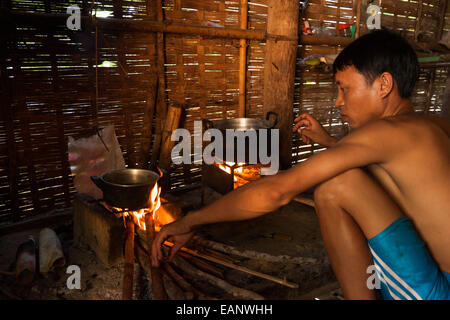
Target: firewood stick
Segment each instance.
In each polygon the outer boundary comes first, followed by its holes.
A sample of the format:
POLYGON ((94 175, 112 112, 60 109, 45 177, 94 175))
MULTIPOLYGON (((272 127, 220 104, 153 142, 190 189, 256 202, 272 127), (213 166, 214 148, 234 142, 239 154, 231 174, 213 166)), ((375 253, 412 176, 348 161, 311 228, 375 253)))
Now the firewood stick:
POLYGON ((270 254, 243 249, 238 249, 232 246, 204 239, 196 236, 193 240, 194 244, 196 244, 216 250, 222 252, 242 257, 253 259, 259 259, 264 260, 270 262, 293 263, 302 265, 307 264, 319 264, 325 262, 315 258, 305 257, 295 257, 284 255, 275 256, 270 254))
MULTIPOLYGON (((249 269, 245 267, 236 265, 232 263, 213 257, 207 255, 187 248, 182 248, 179 250, 201 258, 220 264, 230 268, 244 272, 258 277, 266 279, 291 288, 298 288, 298 284, 286 281, 286 280, 265 274, 249 269)), ((173 246, 173 243, 166 241, 165 240, 164 245, 171 247, 173 246)))
POLYGON ((137 240, 135 243, 135 254, 139 264, 145 271, 147 275, 148 280, 151 281, 151 265, 148 259, 148 255, 147 252, 141 245, 137 240))
POLYGON ((131 219, 127 219, 126 225, 125 240, 125 261, 123 278, 122 289, 122 300, 131 300, 133 296, 133 288, 134 266, 134 223, 131 219))
POLYGON ((183 292, 181 288, 177 286, 177 285, 167 274, 167 273, 162 270, 161 269, 162 278, 165 290, 170 300, 187 300, 185 293, 183 292))
MULTIPOLYGON (((165 265, 165 269, 170 276, 178 283, 181 288, 186 288, 185 294, 187 293, 186 299, 189 299, 190 294, 187 292, 192 292, 196 295, 198 300, 217 300, 216 298, 207 296, 201 291, 194 287, 173 269, 170 265, 166 263, 165 265)), ((151 267, 150 263, 148 259, 148 254, 146 250, 140 242, 136 240, 135 250, 138 261, 141 266, 147 274, 148 280, 151 281, 151 267)))
POLYGON ((214 275, 218 277, 223 279, 224 277, 222 270, 210 264, 205 261, 195 257, 192 255, 182 252, 177 253, 182 257, 189 261, 192 264, 199 269, 214 275))
POLYGON ((151 261, 151 250, 155 235, 153 216, 151 214, 146 214, 145 218, 147 241, 148 250, 147 248, 149 263, 151 267, 152 289, 153 295, 155 300, 165 300, 164 284, 161 273, 159 268, 152 266, 151 261))
POLYGON ((167 263, 164 264, 164 269, 167 273, 181 288, 185 293, 186 297, 187 300, 191 300, 196 296, 200 299, 205 297, 205 294, 204 294, 194 287, 180 275, 167 263))
POLYGON ((240 260, 236 259, 233 258, 223 253, 209 248, 203 247, 198 247, 200 248, 195 248, 193 249, 197 249, 201 252, 205 252, 204 253, 213 257, 215 257, 235 264, 240 262, 240 260))
POLYGON ((17 296, 11 292, 7 289, 0 286, 0 292, 4 295, 8 297, 9 299, 14 300, 23 300, 23 299, 17 296))
POLYGON ((196 278, 201 280, 206 281, 215 286, 220 288, 230 294, 237 298, 241 299, 254 300, 263 300, 264 298, 260 295, 252 291, 237 287, 232 285, 225 281, 205 272, 198 269, 193 266, 188 262, 179 256, 175 256, 172 263, 178 268, 189 275, 196 278))

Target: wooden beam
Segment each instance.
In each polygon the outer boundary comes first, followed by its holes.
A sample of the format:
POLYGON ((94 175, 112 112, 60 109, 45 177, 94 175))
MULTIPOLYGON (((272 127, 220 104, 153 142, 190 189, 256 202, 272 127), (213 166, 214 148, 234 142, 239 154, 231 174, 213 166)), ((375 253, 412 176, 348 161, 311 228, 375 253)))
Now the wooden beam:
MULTIPOLYGON (((239 117, 244 119, 246 112, 246 82, 247 60, 247 39, 241 39, 240 42, 239 70, 239 117)), ((241 12, 240 17, 241 21, 240 26, 242 30, 247 30, 248 18, 248 0, 241 0, 241 4, 240 9, 241 12)))
MULTIPOLYGON (((240 39, 257 40, 263 41, 267 38, 279 41, 292 41, 297 39, 281 35, 269 34, 263 31, 245 30, 238 28, 231 28, 225 27, 223 28, 209 27, 198 25, 191 25, 179 23, 151 21, 145 18, 141 20, 113 18, 94 18, 91 16, 87 16, 81 15, 82 29, 94 28, 96 24, 100 28, 107 30, 113 30, 131 32, 155 32, 181 34, 199 35, 216 38, 240 39)), ((23 12, 17 11, 11 12, 7 10, 0 10, 0 22, 4 25, 10 24, 16 22, 39 25, 46 25, 65 24, 69 14, 37 13, 23 12)))
MULTIPOLYGON (((280 165, 281 169, 286 169, 291 167, 292 163, 292 137, 293 109, 295 70, 298 44, 297 46, 297 41, 277 41, 267 38, 265 52, 264 77, 264 103, 263 108, 264 114, 270 111, 278 113, 278 124, 276 128, 280 129, 280 165)), ((298 39, 299 2, 295 0, 269 0, 268 7, 267 33, 272 34, 276 34, 295 39, 298 39)))

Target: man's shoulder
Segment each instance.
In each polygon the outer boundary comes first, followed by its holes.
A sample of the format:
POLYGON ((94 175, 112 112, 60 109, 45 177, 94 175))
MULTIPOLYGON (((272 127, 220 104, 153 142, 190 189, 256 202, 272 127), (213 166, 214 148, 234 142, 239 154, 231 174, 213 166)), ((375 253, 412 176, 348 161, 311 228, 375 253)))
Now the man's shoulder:
POLYGON ((424 138, 429 136, 433 125, 414 116, 410 117, 406 117, 397 117, 385 118, 373 121, 353 131, 347 136, 341 140, 342 144, 348 143, 352 144, 353 143, 364 145, 368 148, 373 148, 378 150, 378 152, 402 152, 414 145, 420 144, 420 141, 427 141, 424 138))
POLYGON ((412 114, 398 116, 385 118, 370 122, 360 130, 362 134, 387 138, 390 136, 397 139, 402 137, 410 139, 416 139, 423 135, 434 134, 441 130, 449 134, 450 132, 450 123, 444 119, 433 116, 412 114))

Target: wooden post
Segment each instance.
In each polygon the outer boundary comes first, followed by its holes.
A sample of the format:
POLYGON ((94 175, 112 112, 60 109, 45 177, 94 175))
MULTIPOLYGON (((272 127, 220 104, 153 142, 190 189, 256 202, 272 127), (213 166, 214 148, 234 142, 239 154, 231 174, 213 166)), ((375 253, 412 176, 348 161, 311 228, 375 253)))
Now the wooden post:
MULTIPOLYGON (((246 69, 247 63, 247 43, 246 39, 240 39, 239 77, 239 117, 244 118, 246 114, 246 75, 247 67, 246 69)), ((240 28, 246 31, 248 22, 248 0, 241 0, 241 4, 240 9, 241 13, 240 17, 241 21, 240 28)))
MULTIPOLYGON (((291 167, 292 153, 293 100, 294 94, 295 65, 298 45, 297 41, 278 41, 268 38, 266 42, 265 54, 264 77, 264 105, 263 107, 264 115, 269 111, 275 111, 278 115, 278 124, 277 126, 280 130, 280 164, 282 170, 291 167)), ((297 39, 298 33, 299 1, 294 0, 269 0, 267 28, 267 33, 285 36, 292 38, 297 39)))
POLYGON ((355 35, 355 39, 359 37, 360 36, 360 32, 361 26, 360 28, 361 20, 361 14, 362 0, 357 0, 356 15, 356 26, 355 35))
POLYGON ((131 300, 133 296, 133 288, 134 266, 134 236, 135 232, 134 230, 135 226, 132 219, 127 219, 126 225, 125 240, 125 261, 123 278, 122 289, 122 300, 131 300))

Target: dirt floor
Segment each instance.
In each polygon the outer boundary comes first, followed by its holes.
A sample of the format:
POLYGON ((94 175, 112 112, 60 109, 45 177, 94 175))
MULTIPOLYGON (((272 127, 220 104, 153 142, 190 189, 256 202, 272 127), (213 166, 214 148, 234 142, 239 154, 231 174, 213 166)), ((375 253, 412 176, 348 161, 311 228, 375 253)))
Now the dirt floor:
MULTIPOLYGON (((305 264, 270 262, 234 256, 239 265, 298 284, 298 289, 288 288, 276 283, 221 266, 217 266, 223 273, 225 280, 233 285, 253 291, 268 299, 341 299, 340 291, 326 257, 314 208, 296 202, 292 202, 274 212, 253 220, 228 223, 220 223, 203 227, 198 234, 204 238, 229 245, 239 249, 251 250, 276 256, 283 255, 298 257, 316 258, 318 262, 314 264, 305 264)), ((69 222, 64 225, 51 226, 58 235, 62 243, 66 259, 66 265, 79 265, 81 272, 81 289, 68 289, 66 283, 70 274, 66 274, 66 267, 56 272, 39 276, 29 287, 23 288, 16 285, 14 277, 0 274, 0 299, 20 298, 25 299, 85 299, 90 300, 103 299, 112 300, 121 299, 123 262, 111 267, 104 266, 96 257, 95 253, 82 243, 76 243, 73 239, 72 224, 69 222)), ((33 229, 0 237, 0 271, 14 271, 13 263, 18 245, 31 236, 38 241, 40 229, 33 229)), ((152 295, 144 271, 135 263, 134 299, 151 299, 152 295)), ((229 299, 233 297, 214 288, 210 284, 197 282, 195 285, 210 296, 220 299, 229 299)), ((190 204, 193 208, 200 206, 200 189, 182 195, 180 200, 190 204)), ((206 195, 206 204, 219 196, 210 190, 206 195)))

